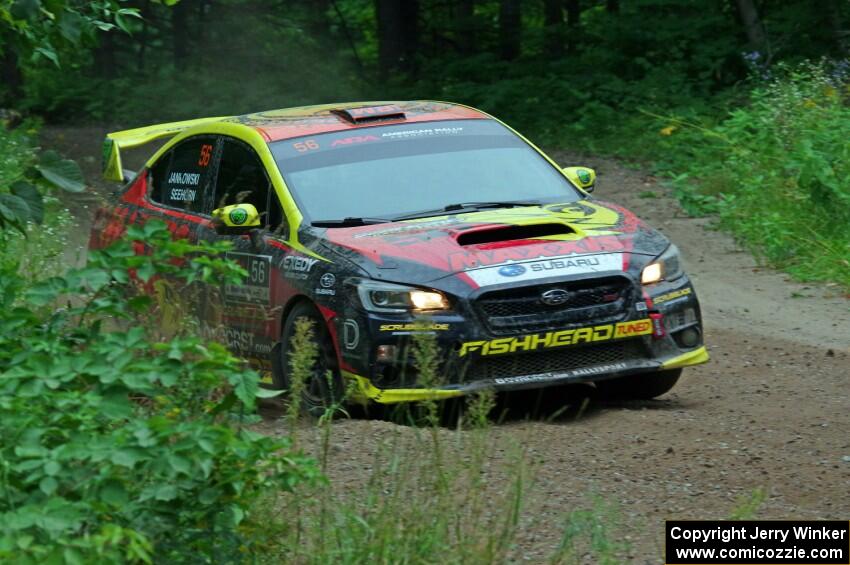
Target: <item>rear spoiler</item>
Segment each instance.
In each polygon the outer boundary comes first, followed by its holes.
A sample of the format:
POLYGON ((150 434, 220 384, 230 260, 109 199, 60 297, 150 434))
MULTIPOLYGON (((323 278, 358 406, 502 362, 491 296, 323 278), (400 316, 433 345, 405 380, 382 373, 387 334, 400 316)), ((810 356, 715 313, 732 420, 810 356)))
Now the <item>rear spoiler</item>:
POLYGON ((121 150, 137 147, 162 138, 175 136, 185 130, 198 125, 224 120, 227 117, 212 117, 160 124, 133 129, 110 133, 106 137, 104 141, 102 166, 104 178, 111 181, 123 182, 127 179, 122 166, 121 150))

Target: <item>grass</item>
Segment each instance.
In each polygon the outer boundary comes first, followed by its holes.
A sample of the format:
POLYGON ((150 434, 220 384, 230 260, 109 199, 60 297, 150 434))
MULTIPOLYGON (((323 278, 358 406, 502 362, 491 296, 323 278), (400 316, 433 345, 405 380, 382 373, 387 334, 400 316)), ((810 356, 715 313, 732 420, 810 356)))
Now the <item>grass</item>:
MULTIPOLYGON (((305 563, 507 563, 522 558, 521 542, 528 526, 522 520, 527 489, 533 488, 534 463, 523 448, 521 438, 508 444, 493 441, 490 417, 496 404, 493 391, 485 391, 469 399, 452 429, 445 426, 441 403, 424 402, 416 406, 402 405, 393 416, 407 425, 386 424, 372 454, 370 470, 339 482, 330 481, 310 490, 269 495, 262 505, 260 523, 272 524, 265 560, 272 562, 305 563)), ((588 510, 564 515, 563 535, 553 537, 550 563, 570 563, 589 551, 601 563, 615 563, 622 546, 612 541, 617 535, 606 517, 611 509, 597 505, 588 510)), ((296 445, 311 445, 323 470, 338 466, 334 444, 335 415, 343 413, 334 406, 317 423, 319 429, 306 431, 298 415, 298 395, 291 394, 283 419, 296 445)), ((432 335, 417 335, 411 353, 421 382, 439 383, 438 349, 432 335)), ((317 351, 309 345, 310 326, 298 325, 293 340, 298 346, 290 357, 294 388, 303 388, 317 351)))

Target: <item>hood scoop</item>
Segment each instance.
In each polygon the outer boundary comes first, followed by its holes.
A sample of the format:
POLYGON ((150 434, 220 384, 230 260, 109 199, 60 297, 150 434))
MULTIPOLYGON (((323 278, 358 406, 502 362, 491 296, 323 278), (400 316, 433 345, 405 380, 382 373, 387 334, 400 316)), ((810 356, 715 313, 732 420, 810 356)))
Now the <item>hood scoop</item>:
POLYGON ((467 246, 518 240, 534 239, 544 237, 577 233, 571 227, 563 223, 542 223, 537 224, 514 226, 500 226, 463 232, 456 238, 459 245, 467 246))

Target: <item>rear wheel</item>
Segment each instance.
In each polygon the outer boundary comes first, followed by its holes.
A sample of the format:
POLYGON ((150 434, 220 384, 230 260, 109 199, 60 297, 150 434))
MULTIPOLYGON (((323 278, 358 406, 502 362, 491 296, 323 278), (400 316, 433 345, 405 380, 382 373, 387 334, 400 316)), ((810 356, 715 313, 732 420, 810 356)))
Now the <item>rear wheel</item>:
POLYGON ((626 376, 597 382, 596 386, 603 395, 614 397, 641 399, 653 399, 670 391, 678 381, 682 373, 682 368, 626 376))
POLYGON ((276 388, 292 391, 292 379, 290 361, 291 346, 298 320, 308 320, 311 326, 312 339, 317 347, 317 355, 310 373, 303 384, 300 401, 304 411, 316 417, 324 415, 328 409, 340 402, 343 397, 344 389, 333 345, 324 320, 314 306, 305 301, 296 305, 288 315, 284 325, 281 337, 281 346, 278 350, 280 357, 274 376, 274 383, 276 388))

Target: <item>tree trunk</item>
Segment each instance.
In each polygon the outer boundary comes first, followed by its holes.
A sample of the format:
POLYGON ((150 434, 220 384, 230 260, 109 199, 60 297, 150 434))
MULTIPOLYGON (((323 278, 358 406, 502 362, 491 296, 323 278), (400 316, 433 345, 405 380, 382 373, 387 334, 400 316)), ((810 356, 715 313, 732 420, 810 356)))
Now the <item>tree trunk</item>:
POLYGON ((475 53, 476 49, 476 25, 474 12, 475 10, 475 0, 459 0, 456 5, 457 39, 458 48, 461 54, 468 55, 475 53))
POLYGON ((850 31, 843 24, 841 16, 841 8, 839 4, 839 0, 828 0, 827 5, 827 15, 829 27, 836 43, 837 50, 845 57, 848 53, 848 40, 850 40, 850 31))
POLYGON ((107 79, 111 79, 115 77, 116 73, 115 42, 114 43, 115 31, 104 31, 99 34, 99 43, 93 52, 94 60, 95 72, 97 76, 107 79))
POLYGON ((544 45, 546 55, 551 58, 558 58, 563 55, 564 33, 564 16, 562 0, 544 0, 544 45))
POLYGON ((182 1, 171 7, 171 15, 172 51, 173 61, 176 68, 180 69, 184 69, 188 56, 189 45, 188 14, 191 2, 182 1))
POLYGON ((763 54, 768 55, 767 39, 764 29, 753 0, 736 0, 740 16, 743 23, 748 41, 752 47, 763 54))
POLYGON ((330 0, 312 0, 309 2, 308 21, 308 28, 314 36, 324 39, 328 37, 330 33, 330 20, 327 15, 331 5, 330 0))
POLYGON ((4 33, 0 27, 0 44, 3 50, 2 59, 0 59, 0 78, 5 87, 0 92, 2 99, 0 99, 0 106, 15 107, 20 100, 22 93, 23 78, 18 63, 18 58, 14 41, 12 40, 11 33, 4 33))
POLYGON ((378 39, 380 72, 382 79, 386 79, 392 71, 398 70, 406 72, 415 72, 415 57, 418 47, 418 0, 376 0, 376 12, 378 39))
POLYGON ((521 45, 521 11, 520 0, 501 0, 500 4, 499 21, 499 30, 500 56, 506 60, 512 60, 519 56, 521 45))
POLYGON ((566 0, 566 4, 568 36, 568 51, 573 54, 577 49, 578 42, 577 38, 579 31, 581 12, 581 5, 580 0, 566 0))
POLYGON ((606 0, 606 11, 610 13, 619 13, 620 9, 620 0, 606 0))

